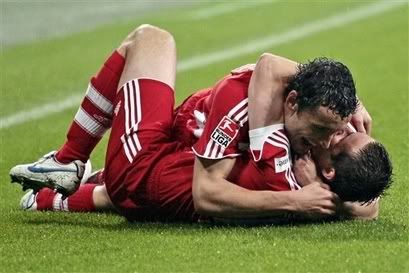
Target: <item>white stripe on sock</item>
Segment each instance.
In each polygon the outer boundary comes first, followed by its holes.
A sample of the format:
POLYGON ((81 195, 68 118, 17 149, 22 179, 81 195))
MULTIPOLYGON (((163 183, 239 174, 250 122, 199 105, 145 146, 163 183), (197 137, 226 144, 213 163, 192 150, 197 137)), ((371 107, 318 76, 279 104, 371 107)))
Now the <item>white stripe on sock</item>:
POLYGON ((113 115, 113 106, 111 102, 107 99, 93 87, 94 86, 90 83, 87 90, 86 95, 87 98, 98 108, 105 113, 109 115, 113 115))
POLYGON ((81 107, 80 107, 74 119, 77 124, 87 132, 91 135, 95 137, 102 137, 104 133, 105 133, 107 129, 93 118, 81 107))

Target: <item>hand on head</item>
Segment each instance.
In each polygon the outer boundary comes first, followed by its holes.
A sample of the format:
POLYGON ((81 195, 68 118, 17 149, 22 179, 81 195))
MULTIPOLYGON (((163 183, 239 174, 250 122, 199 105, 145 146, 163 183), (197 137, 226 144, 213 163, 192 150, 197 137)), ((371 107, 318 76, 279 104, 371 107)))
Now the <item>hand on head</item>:
POLYGON ((351 121, 351 123, 355 129, 359 132, 364 133, 371 135, 372 121, 372 119, 370 115, 366 109, 360 101, 356 111, 352 116, 351 121))

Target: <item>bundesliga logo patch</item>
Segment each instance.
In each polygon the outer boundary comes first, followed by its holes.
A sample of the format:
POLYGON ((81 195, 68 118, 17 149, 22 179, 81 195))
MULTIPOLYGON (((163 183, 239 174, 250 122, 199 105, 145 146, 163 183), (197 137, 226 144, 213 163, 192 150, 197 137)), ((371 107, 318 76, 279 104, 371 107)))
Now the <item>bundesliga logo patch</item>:
POLYGON ((226 148, 236 136, 239 130, 239 125, 232 120, 226 116, 224 116, 224 117, 220 122, 216 128, 212 133, 211 138, 213 140, 218 144, 226 148))

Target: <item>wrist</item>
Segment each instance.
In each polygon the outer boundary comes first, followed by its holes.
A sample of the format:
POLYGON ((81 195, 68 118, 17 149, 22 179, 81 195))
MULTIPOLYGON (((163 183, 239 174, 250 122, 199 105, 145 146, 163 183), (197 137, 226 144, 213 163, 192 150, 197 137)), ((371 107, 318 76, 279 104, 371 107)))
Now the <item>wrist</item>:
POLYGON ((270 206, 269 210, 273 213, 286 212, 297 212, 298 210, 297 205, 297 201, 296 197, 297 193, 296 191, 281 191, 279 192, 269 191, 270 195, 270 203, 269 201, 270 206))

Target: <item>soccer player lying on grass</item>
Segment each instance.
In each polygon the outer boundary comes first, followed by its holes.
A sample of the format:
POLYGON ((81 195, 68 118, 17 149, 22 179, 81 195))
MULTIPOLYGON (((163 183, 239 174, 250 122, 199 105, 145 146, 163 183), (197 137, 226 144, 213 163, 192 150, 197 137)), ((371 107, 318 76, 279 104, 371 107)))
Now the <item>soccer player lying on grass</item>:
MULTIPOLYGON (((363 201, 372 200, 373 193, 357 194, 356 189, 349 189, 355 186, 362 187, 354 174, 359 168, 365 167, 364 163, 357 158, 364 155, 364 160, 369 160, 373 162, 386 160, 384 152, 372 138, 362 133, 352 133, 347 136, 334 147, 331 151, 319 148, 313 149, 314 157, 319 167, 317 168, 310 155, 306 155, 296 160, 293 167, 295 175, 298 181, 304 181, 306 187, 309 183, 316 183, 310 186, 329 188, 323 184, 319 185, 316 181, 322 180, 343 195, 344 200, 355 200, 359 199, 363 201), (355 168, 346 174, 337 177, 336 173, 344 171, 349 168, 355 168), (376 159, 365 158, 368 150, 372 151, 376 159), (360 151, 364 146, 367 152, 360 151), (354 158, 354 162, 349 162, 350 158, 354 158), (316 174, 318 169, 321 174, 316 174)), ((168 156, 158 163, 162 166, 162 171, 154 177, 148 181, 149 185, 143 193, 149 201, 150 212, 143 215, 140 220, 196 221, 200 216, 194 208, 192 197, 192 187, 194 155, 186 150, 168 156)), ((87 180, 86 184, 81 185, 77 192, 65 199, 61 195, 48 188, 43 188, 37 193, 27 192, 21 201, 21 208, 29 210, 46 210, 79 212, 114 211, 115 207, 111 202, 104 183, 104 176, 103 171, 99 171, 87 180)), ((261 190, 288 191, 292 189, 285 177, 275 176, 274 180, 264 176, 263 169, 254 161, 250 153, 238 158, 232 171, 227 180, 232 181, 238 181, 236 185, 253 190, 261 190)), ((352 202, 344 202, 337 209, 337 216, 345 219, 375 219, 378 215, 379 203, 375 200, 366 205, 359 204, 352 202)), ((374 176, 390 176, 390 166, 380 166, 374 165, 369 171, 376 172, 374 176)), ((278 213, 274 218, 265 217, 263 220, 231 221, 227 223, 267 223, 281 218, 284 214, 278 213)), ((293 201, 296 206, 299 195, 293 192, 293 201)), ((294 216, 305 216, 308 220, 308 215, 294 213, 294 216)), ((296 183, 292 185, 299 189, 300 185, 296 183)), ((385 183, 383 180, 369 182, 385 183)), ((382 188, 386 187, 378 185, 372 188, 382 188)), ((226 218, 217 220, 226 221, 226 218)), ((315 194, 320 194, 319 189, 315 194)), ((375 194, 380 195, 381 191, 375 194)))
MULTIPOLYGON (((173 113, 173 93, 176 65, 175 43, 172 36, 167 32, 151 26, 142 26, 132 33, 111 56, 97 75, 93 79, 68 134, 67 141, 61 149, 33 164, 16 166, 11 171, 12 178, 27 187, 37 190, 44 187, 50 187, 66 195, 74 192, 85 169, 84 164, 104 132, 112 125, 103 177, 104 187, 91 184, 81 186, 79 192, 64 200, 61 195, 48 192, 53 197, 46 197, 47 189, 43 190, 36 196, 37 210, 45 204, 65 210, 75 210, 79 202, 83 202, 80 209, 90 210, 100 207, 109 207, 111 202, 117 211, 130 220, 146 219, 191 220, 196 219, 198 214, 225 217, 250 217, 269 216, 284 212, 327 215, 336 212, 337 195, 328 190, 328 186, 316 182, 320 178, 315 175, 312 183, 297 191, 271 191, 275 189, 296 190, 300 188, 292 172, 289 147, 283 122, 289 134, 291 143, 298 152, 305 152, 313 145, 321 144, 327 147, 340 129, 344 129, 356 107, 355 89, 349 72, 329 87, 321 84, 321 91, 331 90, 330 100, 338 92, 344 100, 338 101, 333 109, 328 107, 327 101, 319 101, 307 111, 297 110, 297 91, 288 93, 284 102, 274 110, 277 124, 261 130, 271 141, 262 139, 262 150, 253 149, 252 153, 248 152, 249 132, 247 113, 247 92, 252 72, 248 71, 228 76, 214 87, 195 94, 173 113), (315 132, 314 123, 320 122, 325 131, 315 132), (236 175, 238 185, 228 182, 229 175, 236 175), (233 169, 240 162, 245 162, 236 174, 233 169), (195 157, 186 143, 194 143, 195 157), (105 196, 104 204, 98 204, 97 196, 105 196), (246 183, 256 190, 245 189, 246 183), (337 107, 345 110, 339 115, 337 107), (179 137, 172 138, 172 131, 179 137), (41 205, 43 196, 47 200, 41 205), (252 184, 252 178, 259 184, 252 184)), ((319 60, 305 67, 313 67, 321 78, 306 80, 306 86, 314 81, 319 88, 319 80, 331 80, 333 75, 345 73, 346 66, 327 60, 319 60)), ((376 184, 377 190, 370 193, 370 197, 355 190, 353 200, 368 201, 378 196, 389 180, 382 179, 383 184, 376 184)), ((255 130, 250 140, 259 138, 255 130)), ((384 150, 378 143, 375 148, 384 150)), ((22 198, 26 202, 33 198, 22 198)))

